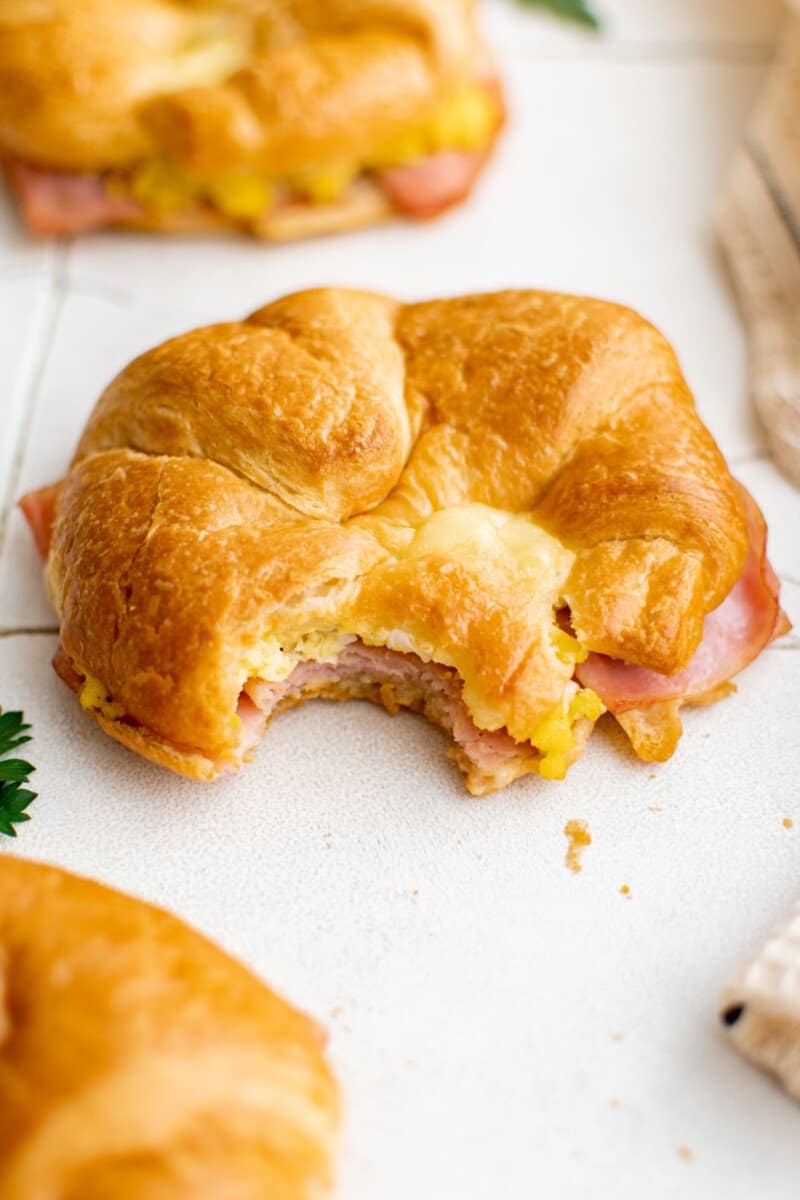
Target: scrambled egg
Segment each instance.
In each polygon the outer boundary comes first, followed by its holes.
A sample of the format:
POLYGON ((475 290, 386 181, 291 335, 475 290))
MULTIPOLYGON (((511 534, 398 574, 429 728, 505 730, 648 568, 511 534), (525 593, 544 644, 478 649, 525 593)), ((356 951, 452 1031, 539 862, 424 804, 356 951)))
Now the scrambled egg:
POLYGON ((536 578, 566 577, 574 559, 573 553, 525 515, 516 515, 479 503, 465 503, 439 510, 423 522, 402 555, 406 558, 421 558, 433 554, 456 553, 459 558, 483 558, 497 555, 514 560, 514 575, 536 578))
POLYGON ((79 696, 80 703, 84 709, 98 711, 109 719, 117 719, 125 713, 122 705, 112 700, 103 684, 97 678, 87 675, 83 682, 79 696))
POLYGON ((273 682, 279 682, 287 678, 300 662, 309 661, 328 663, 335 662, 344 647, 355 640, 356 636, 332 630, 317 630, 282 638, 271 636, 265 637, 249 651, 242 662, 242 680, 255 677, 273 682))
POLYGON ((475 150, 487 143, 497 123, 497 105, 482 86, 470 85, 451 95, 427 121, 398 135, 364 161, 336 163, 283 181, 273 180, 250 174, 230 174, 201 179, 185 174, 172 164, 159 159, 148 160, 136 166, 129 179, 110 176, 108 183, 112 192, 130 194, 149 211, 162 215, 182 210, 196 202, 209 201, 226 214, 236 219, 253 219, 266 211, 275 201, 277 184, 283 183, 312 203, 324 204, 334 202, 363 170, 408 164, 444 149, 475 150))
POLYGON ((538 773, 545 779, 563 779, 570 763, 570 754, 575 747, 574 725, 579 718, 586 718, 594 723, 606 710, 600 698, 592 689, 580 688, 574 682, 567 685, 562 700, 548 715, 531 736, 531 743, 542 755, 538 773))

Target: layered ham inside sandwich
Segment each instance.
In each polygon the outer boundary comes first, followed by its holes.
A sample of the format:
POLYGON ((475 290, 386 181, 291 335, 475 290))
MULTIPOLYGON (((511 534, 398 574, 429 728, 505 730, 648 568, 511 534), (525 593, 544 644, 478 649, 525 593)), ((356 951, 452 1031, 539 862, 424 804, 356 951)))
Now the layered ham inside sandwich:
POLYGON ((401 213, 417 218, 433 217, 468 196, 485 163, 504 116, 501 92, 476 34, 469 0, 375 0, 362 5, 356 22, 346 0, 240 4, 232 1, 192 7, 172 0, 125 0, 110 7, 97 0, 54 0, 44 8, 22 5, 0 19, 0 146, 7 177, 28 228, 40 234, 76 234, 107 226, 187 231, 235 227, 272 241, 355 227, 401 213))
POLYGON ((452 755, 475 796, 489 793, 526 774, 561 780, 605 711, 616 717, 641 759, 660 762, 676 750, 682 705, 712 703, 732 690, 731 679, 788 627, 766 551, 766 529, 756 503, 732 478, 697 414, 670 347, 650 325, 625 308, 580 298, 521 291, 404 306, 380 296, 330 289, 286 297, 242 322, 194 331, 140 357, 112 382, 94 412, 64 482, 26 497, 22 505, 46 562, 48 588, 62 625, 56 669, 104 731, 153 760, 193 778, 212 779, 250 759, 272 716, 309 698, 359 699, 420 712, 450 735, 452 755))

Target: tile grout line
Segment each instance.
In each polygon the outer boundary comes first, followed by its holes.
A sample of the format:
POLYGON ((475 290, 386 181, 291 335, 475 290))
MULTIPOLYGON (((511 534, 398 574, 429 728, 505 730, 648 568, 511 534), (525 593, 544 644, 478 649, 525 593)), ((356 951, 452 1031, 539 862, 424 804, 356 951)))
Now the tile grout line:
POLYGON ((44 308, 32 352, 33 361, 26 386, 22 389, 19 431, 15 449, 9 468, 7 485, 5 489, 0 510, 0 555, 4 548, 9 516, 14 504, 31 432, 44 373, 49 360, 55 333, 69 288, 69 273, 68 269, 70 246, 57 244, 53 248, 52 265, 48 290, 44 303, 44 308))
POLYGON ((32 626, 30 627, 13 627, 0 629, 0 640, 16 637, 35 636, 56 636, 59 632, 58 626, 32 626))

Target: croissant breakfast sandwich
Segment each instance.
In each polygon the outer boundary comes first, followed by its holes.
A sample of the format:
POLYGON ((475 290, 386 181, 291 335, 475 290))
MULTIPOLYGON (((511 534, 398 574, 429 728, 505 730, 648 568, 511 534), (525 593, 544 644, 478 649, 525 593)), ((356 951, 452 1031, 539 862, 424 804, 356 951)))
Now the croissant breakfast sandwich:
POLYGON ((320 1200, 329 1194, 338 1128, 338 1091, 324 1057, 318 1026, 284 1002, 234 960, 169 914, 95 883, 52 868, 3 855, 0 859, 0 1094, 0 1194, 4 1200, 242 1200, 320 1200))
POLYGON ((452 752, 473 794, 488 793, 527 773, 561 779, 605 709, 615 716, 642 760, 666 760, 680 739, 680 706, 715 701, 731 690, 731 678, 788 626, 765 552, 765 524, 753 500, 734 480, 698 414, 671 347, 649 323, 626 308, 592 299, 521 291, 404 305, 382 295, 326 288, 288 296, 239 321, 194 330, 140 356, 110 384, 91 416, 66 479, 21 501, 46 561, 46 581, 62 630, 55 667, 102 729, 140 754, 192 778, 211 779, 243 763, 276 713, 309 697, 362 698, 422 712, 453 737, 452 752))
POLYGON ((234 227, 270 241, 358 227, 402 212, 418 219, 435 215, 467 196, 486 162, 504 115, 499 83, 476 31, 474 0, 6 0, 0 7, 0 156, 28 227, 38 234, 73 234, 105 226, 181 231, 234 227))

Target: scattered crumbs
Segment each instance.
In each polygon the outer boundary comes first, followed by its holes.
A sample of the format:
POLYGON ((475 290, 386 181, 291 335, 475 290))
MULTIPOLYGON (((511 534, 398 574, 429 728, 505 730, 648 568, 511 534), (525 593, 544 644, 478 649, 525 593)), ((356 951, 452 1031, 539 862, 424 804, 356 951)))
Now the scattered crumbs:
POLYGON ((613 1041, 618 1042, 623 1041, 624 1034, 620 1032, 616 1032, 611 1035, 613 1041))
POLYGON ((784 817, 782 821, 783 827, 787 829, 793 828, 794 823, 792 819, 788 817, 784 817))
POLYGON ((693 1158, 693 1150, 688 1146, 682 1145, 677 1148, 677 1153, 680 1158, 686 1161, 691 1161, 693 1158))
POLYGON ((411 893, 411 898, 413 902, 416 902, 419 894, 419 890, 418 889, 414 889, 411 893))
POLYGON ((609 1100, 609 1108, 614 1109, 619 1109, 620 1104, 618 1099, 614 1098, 609 1100))
POLYGON ((619 889, 620 893, 628 899, 631 899, 632 897, 631 891, 629 885, 624 884, 619 889))
POLYGON ((581 858, 584 850, 592 841, 587 822, 579 819, 571 819, 565 824, 563 832, 569 841, 565 862, 566 866, 575 873, 581 872, 582 868, 581 858))
POLYGON ((656 772, 650 772, 648 775, 648 779, 655 779, 658 777, 656 772))
POLYGON ((330 1009, 330 1018, 334 1020, 338 1019, 343 1013, 343 1008, 341 1005, 337 1005, 330 1009))
POLYGON ((663 812, 663 808, 658 806, 648 806, 650 812, 659 813, 663 812))

